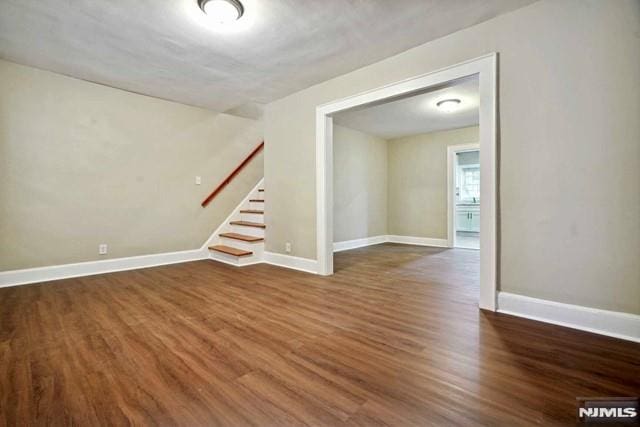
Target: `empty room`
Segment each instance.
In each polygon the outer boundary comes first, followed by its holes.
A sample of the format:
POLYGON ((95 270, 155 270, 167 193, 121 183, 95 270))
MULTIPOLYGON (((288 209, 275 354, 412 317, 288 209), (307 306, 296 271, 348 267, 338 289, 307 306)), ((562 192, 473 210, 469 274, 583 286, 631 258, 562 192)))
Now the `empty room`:
POLYGON ((0 425, 331 426, 517 426, 640 425, 640 2, 636 0, 377 0, 357 1, 217 0, 133 1, 0 0, 0 425))

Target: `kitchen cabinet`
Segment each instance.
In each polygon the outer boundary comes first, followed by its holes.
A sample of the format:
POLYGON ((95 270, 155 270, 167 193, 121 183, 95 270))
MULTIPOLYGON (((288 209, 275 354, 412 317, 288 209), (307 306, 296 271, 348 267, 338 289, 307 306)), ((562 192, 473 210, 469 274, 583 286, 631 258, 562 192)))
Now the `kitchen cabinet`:
POLYGON ((475 232, 480 232, 480 212, 478 206, 458 206, 456 214, 456 231, 475 232))

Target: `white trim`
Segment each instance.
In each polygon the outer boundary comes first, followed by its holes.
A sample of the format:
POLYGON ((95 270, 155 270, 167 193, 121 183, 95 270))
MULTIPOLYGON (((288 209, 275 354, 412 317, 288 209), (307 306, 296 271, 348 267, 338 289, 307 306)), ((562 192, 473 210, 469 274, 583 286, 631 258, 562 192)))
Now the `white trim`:
MULTIPOLYGON (((263 262, 262 260, 252 261, 250 261, 246 263, 241 263, 242 259, 238 260, 234 259, 226 259, 223 257, 213 258, 215 257, 209 257, 209 259, 215 262, 219 262, 222 263, 239 268, 240 268, 253 265, 262 264, 263 262)), ((236 258, 238 257, 233 257, 236 258)))
MULTIPOLYGON (((306 272, 317 274, 318 270, 318 264, 316 260, 269 252, 264 252, 262 260, 252 260, 245 263, 240 263, 220 258, 212 258, 206 244, 202 249, 156 254, 61 265, 0 272, 0 288, 78 277, 88 276, 186 262, 209 259, 237 267, 241 267, 263 263, 306 272)), ((439 247, 446 247, 446 240, 408 236, 381 235, 373 237, 335 243, 336 252, 388 242, 403 244, 439 247)))
POLYGON ((447 239, 429 238, 409 236, 391 235, 387 235, 387 241, 391 243, 414 245, 422 246, 441 247, 448 248, 447 239))
POLYGON ((332 252, 333 228, 333 119, 324 111, 319 106, 316 111, 316 228, 318 271, 319 275, 333 275, 333 256, 332 252))
POLYGON ((0 272, 0 287, 6 287, 71 278, 129 270, 207 259, 209 256, 207 251, 197 250, 189 250, 187 251, 173 252, 103 260, 25 269, 0 272))
POLYGON ((447 239, 430 238, 411 236, 391 235, 381 235, 370 237, 333 243, 334 253, 383 243, 393 243, 411 245, 448 248, 447 239))
POLYGON ((333 249, 334 253, 347 250, 388 242, 388 235, 380 235, 376 236, 363 238, 345 241, 337 242, 333 242, 333 249))
MULTIPOLYGON (((455 199, 453 196, 455 184, 455 177, 457 162, 455 155, 460 152, 475 151, 480 149, 480 144, 476 143, 466 144, 452 145, 447 147, 447 246, 451 248, 455 247, 455 222, 456 210, 455 199)), ((480 200, 480 204, 482 204, 482 197, 480 200)))
MULTIPOLYGON (((215 242, 225 226, 234 218, 257 190, 263 183, 263 177, 242 201, 209 237, 199 249, 183 251, 102 260, 25 269, 0 272, 0 287, 6 287, 78 277, 144 268, 177 263, 208 259, 213 259, 207 247, 215 242)), ((242 265, 258 264, 260 260, 253 262, 248 262, 242 265)), ((216 258, 216 261, 226 262, 216 258)), ((235 265, 227 262, 227 264, 235 265)))
POLYGON ((216 228, 212 234, 208 237, 200 248, 200 250, 204 250, 208 251, 208 247, 211 246, 219 241, 219 234, 223 233, 226 228, 233 219, 240 217, 240 211, 248 204, 250 199, 253 198, 254 193, 263 185, 264 181, 264 176, 252 189, 246 196, 233 210, 223 222, 216 228))
POLYGON ((581 330, 640 343, 640 315, 599 309, 550 301, 504 292, 498 292, 498 312, 581 330))
POLYGON ((497 131, 497 53, 491 53, 484 56, 422 75, 318 106, 316 112, 316 234, 318 267, 317 272, 322 275, 329 275, 333 273, 333 159, 332 114, 352 108, 367 105, 403 95, 409 95, 433 86, 478 74, 480 99, 479 116, 480 129, 479 142, 481 146, 481 222, 480 241, 481 245, 480 258, 480 293, 479 304, 480 308, 495 311, 496 307, 497 279, 497 151, 496 147, 497 131))
POLYGON ((287 268, 306 272, 314 274, 317 274, 318 268, 318 264, 316 260, 270 252, 264 252, 263 261, 264 263, 287 268))

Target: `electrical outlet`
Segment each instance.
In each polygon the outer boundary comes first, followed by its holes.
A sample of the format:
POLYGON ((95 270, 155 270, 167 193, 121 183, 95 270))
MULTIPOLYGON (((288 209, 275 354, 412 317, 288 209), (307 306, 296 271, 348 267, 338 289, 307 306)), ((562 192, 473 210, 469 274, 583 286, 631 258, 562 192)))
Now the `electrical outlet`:
POLYGON ((99 244, 99 255, 103 255, 107 254, 108 250, 108 245, 106 244, 99 244))
POLYGON ((195 184, 197 185, 201 185, 201 178, 200 176, 196 176, 195 179, 195 184))
POLYGON ((285 245, 285 250, 287 253, 291 253, 291 243, 287 242, 285 245))

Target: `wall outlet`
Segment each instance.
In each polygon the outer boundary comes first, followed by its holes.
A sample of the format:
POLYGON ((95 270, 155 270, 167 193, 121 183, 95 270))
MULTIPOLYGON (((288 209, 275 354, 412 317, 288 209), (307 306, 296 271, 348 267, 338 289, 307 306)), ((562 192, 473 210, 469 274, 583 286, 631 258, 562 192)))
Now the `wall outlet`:
POLYGON ((195 184, 197 185, 201 185, 201 176, 196 176, 195 179, 195 184))
POLYGON ((291 253, 291 243, 287 242, 285 245, 285 252, 287 253, 291 253))
POLYGON ((99 255, 104 255, 108 253, 108 245, 106 244, 99 244, 99 255))

